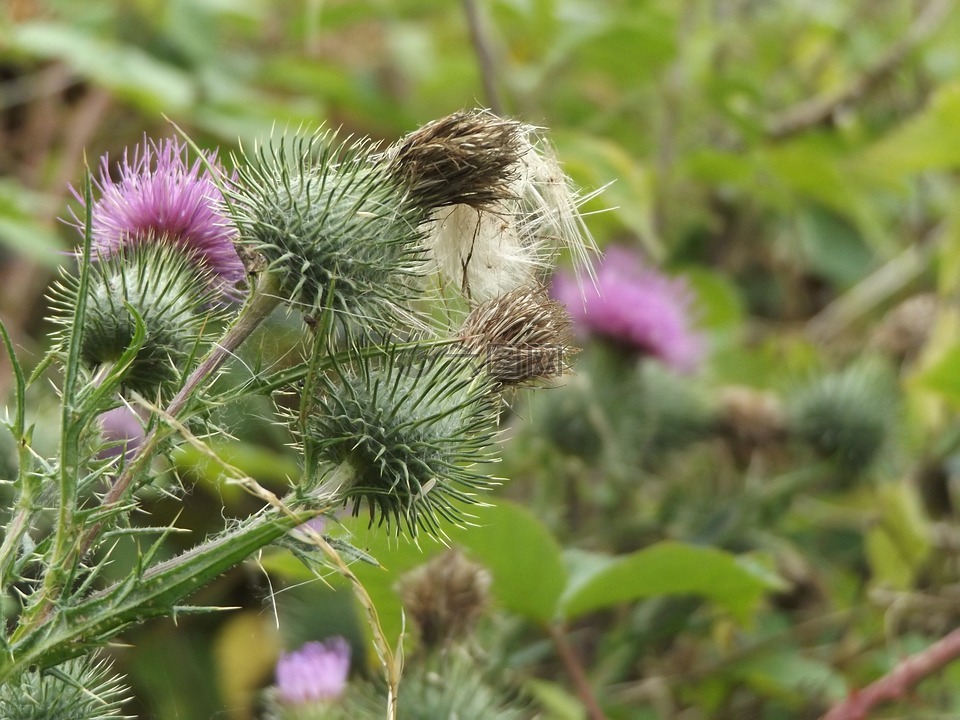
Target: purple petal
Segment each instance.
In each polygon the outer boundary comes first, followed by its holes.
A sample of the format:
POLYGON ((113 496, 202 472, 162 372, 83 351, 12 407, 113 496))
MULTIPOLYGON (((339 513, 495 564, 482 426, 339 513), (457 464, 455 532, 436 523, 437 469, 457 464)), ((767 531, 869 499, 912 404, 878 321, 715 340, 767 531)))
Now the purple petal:
POLYGON ((633 348, 637 351, 656 358, 679 372, 692 372, 697 368, 705 352, 704 337, 692 328, 690 317, 693 297, 685 282, 667 277, 643 265, 636 255, 625 248, 615 246, 608 250, 596 273, 596 289, 589 281, 582 285, 570 275, 560 272, 554 279, 552 293, 555 298, 565 303, 579 331, 599 335, 633 348))
POLYGON ((289 653, 282 653, 276 667, 276 684, 280 697, 284 702, 295 705, 338 698, 345 690, 350 662, 350 646, 343 637, 334 637, 322 642, 307 642, 299 650, 289 653))
MULTIPOLYGON (((93 256, 110 256, 125 246, 148 242, 167 241, 182 249, 196 262, 215 275, 216 283, 228 291, 244 278, 245 270, 234 245, 237 233, 227 217, 225 203, 212 175, 199 159, 188 165, 187 146, 176 139, 165 139, 158 143, 145 138, 143 144, 124 154, 117 182, 111 177, 109 158, 104 156, 94 185, 99 195, 92 208, 93 256)), ((223 174, 213 152, 205 157, 216 173, 223 174)), ((74 223, 82 230, 83 222, 75 216, 74 223)), ((76 189, 73 194, 83 201, 76 189)))

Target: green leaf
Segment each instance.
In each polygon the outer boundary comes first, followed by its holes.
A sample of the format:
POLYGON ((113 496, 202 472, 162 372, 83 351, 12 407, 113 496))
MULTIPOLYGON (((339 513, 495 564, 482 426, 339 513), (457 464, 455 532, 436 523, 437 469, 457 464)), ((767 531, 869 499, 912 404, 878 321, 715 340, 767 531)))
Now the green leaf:
POLYGON ((813 268, 839 288, 848 288, 862 279, 871 266, 873 258, 872 254, 854 227, 840 216, 813 205, 801 211, 798 218, 799 234, 807 260, 813 268))
MULTIPOLYGON (((499 605, 509 611, 538 622, 547 622, 554 617, 558 601, 566 581, 566 574, 561 558, 559 546, 542 523, 526 509, 499 498, 495 506, 470 508, 474 525, 467 528, 446 528, 452 545, 461 546, 471 557, 489 570, 493 578, 492 591, 499 605)), ((403 625, 402 607, 395 589, 397 582, 404 573, 427 562, 446 548, 442 543, 427 536, 420 537, 417 545, 405 538, 394 538, 381 527, 368 528, 367 518, 345 518, 342 522, 344 538, 373 557, 382 567, 354 563, 351 568, 363 585, 378 611, 382 628, 388 639, 399 637, 403 625)), ((342 586, 342 579, 331 578, 333 585, 342 586)))
POLYGON ((908 176, 926 170, 960 167, 960 82, 956 81, 938 88, 926 107, 864 152, 857 164, 858 170, 866 177, 879 178, 898 183, 908 176))
POLYGON ((545 718, 552 720, 585 720, 587 714, 580 700, 559 684, 545 680, 529 679, 524 684, 525 689, 546 712, 545 718))
POLYGON ((960 345, 956 345, 945 352, 942 358, 917 377, 916 381, 919 385, 935 392, 954 405, 960 406, 960 345))
POLYGON ((683 272, 683 276, 695 293, 697 300, 695 307, 695 321, 698 326, 713 329, 725 329, 734 328, 742 324, 744 314, 743 301, 736 286, 727 277, 703 268, 691 268, 683 272))
POLYGON ((527 509, 499 498, 496 505, 472 509, 477 527, 457 529, 450 532, 451 538, 468 550, 470 555, 489 569, 493 577, 493 592, 500 604, 508 610, 534 621, 547 622, 554 618, 559 599, 566 583, 567 575, 562 559, 560 546, 546 527, 527 509))
POLYGON ((0 180, 0 243, 19 254, 24 255, 50 268, 58 267, 62 259, 63 244, 58 235, 49 227, 37 218, 47 216, 50 199, 42 194, 33 192, 10 180, 0 180))
POLYGON ((845 697, 847 693, 846 684, 840 675, 826 663, 806 657, 794 650, 775 650, 736 664, 733 670, 734 675, 743 679, 762 693, 798 700, 808 701, 815 697, 836 701, 845 697))
POLYGON ((770 584, 768 580, 738 563, 736 556, 714 548, 665 541, 618 559, 609 565, 597 564, 599 570, 589 579, 565 593, 561 601, 561 615, 569 620, 593 611, 642 598, 673 594, 690 594, 702 596, 723 606, 742 622, 747 620, 752 610, 770 584))
POLYGON ((134 46, 121 44, 85 33, 79 28, 60 23, 40 22, 26 22, 15 26, 9 39, 13 48, 38 58, 63 60, 81 74, 148 110, 168 112, 187 109, 194 101, 194 87, 189 75, 134 46))
POLYGON ((877 505, 880 512, 880 522, 873 525, 866 536, 866 550, 875 583, 899 590, 908 590, 913 588, 916 578, 931 550, 931 531, 915 489, 904 483, 889 483, 878 487, 876 494, 877 505))

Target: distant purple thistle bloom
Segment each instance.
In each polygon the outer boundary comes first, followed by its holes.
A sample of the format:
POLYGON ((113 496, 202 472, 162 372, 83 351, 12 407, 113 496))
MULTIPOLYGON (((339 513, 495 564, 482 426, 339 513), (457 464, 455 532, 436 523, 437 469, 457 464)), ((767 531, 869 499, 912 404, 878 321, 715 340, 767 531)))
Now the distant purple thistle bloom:
POLYGON ((635 254, 623 247, 611 247, 597 268, 595 288, 588 280, 581 284, 572 276, 560 272, 555 278, 552 289, 553 297, 565 303, 578 329, 613 340, 659 360, 679 372, 691 372, 696 369, 705 352, 703 336, 692 328, 690 318, 693 296, 683 280, 669 278, 644 265, 635 254))
POLYGON ((134 410, 124 404, 118 407, 101 414, 98 418, 105 447, 98 453, 98 457, 103 460, 111 459, 123 454, 127 460, 131 458, 144 440, 145 434, 141 419, 134 410))
MULTIPOLYGON (((200 159, 188 166, 187 147, 176 139, 167 139, 157 142, 145 138, 144 143, 134 148, 131 156, 126 150, 119 171, 119 181, 112 180, 108 156, 102 158, 99 177, 93 181, 100 196, 94 203, 92 211, 93 255, 103 257, 116 253, 124 246, 164 239, 181 248, 214 275, 226 291, 233 288, 246 274, 234 244, 237 232, 228 219, 221 193, 200 159)), ((206 160, 220 172, 215 153, 209 153, 206 160)), ((75 216, 75 224, 82 230, 84 222, 75 216)), ((82 203, 82 198, 75 189, 74 194, 82 203)))
POLYGON ((276 667, 276 684, 281 700, 292 705, 298 705, 310 702, 334 700, 342 694, 345 688, 350 664, 350 646, 343 637, 332 637, 323 642, 307 642, 299 650, 289 653, 282 653, 276 667))

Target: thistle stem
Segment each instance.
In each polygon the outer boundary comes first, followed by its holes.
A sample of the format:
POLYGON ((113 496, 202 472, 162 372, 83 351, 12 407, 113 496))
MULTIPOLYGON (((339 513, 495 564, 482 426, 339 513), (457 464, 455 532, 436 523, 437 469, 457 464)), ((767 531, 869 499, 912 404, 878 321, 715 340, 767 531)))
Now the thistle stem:
MULTIPOLYGON (((274 282, 272 274, 264 273, 260 278, 249 299, 231 326, 200 363, 165 409, 165 414, 175 418, 194 394, 223 364, 270 314, 279 303, 279 299, 274 293, 274 282)), ((149 457, 162 437, 156 428, 150 434, 127 469, 114 483, 104 498, 103 505, 107 507, 116 503, 124 496, 134 477, 139 471, 144 458, 149 457)), ((97 524, 84 540, 83 552, 89 547, 89 543, 101 528, 97 524)))
POLYGON ((822 720, 864 720, 872 709, 883 702, 900 699, 906 696, 909 690, 925 678, 933 674, 960 657, 960 628, 951 632, 926 649, 904 659, 887 674, 861 690, 853 690, 845 700, 837 704, 820 719, 822 720))
MULTIPOLYGON (((176 417, 197 390, 214 375, 221 366, 275 308, 280 303, 275 291, 275 282, 271 273, 263 273, 234 322, 192 373, 166 408, 166 415, 176 417)), ((161 425, 149 433, 135 456, 112 484, 102 502, 102 506, 106 511, 118 504, 126 495, 133 482, 148 464, 161 440, 169 434, 170 429, 161 425)), ((68 568, 85 555, 101 532, 104 522, 91 524, 73 547, 73 551, 62 558, 61 568, 68 568)), ((31 615, 31 621, 20 625, 13 639, 21 637, 31 629, 43 623, 49 616, 54 606, 55 593, 48 592, 44 595, 35 611, 31 615)))
POLYGON ((549 623, 546 629, 569 676, 573 683, 582 702, 583 702, 590 720, 606 720, 606 717, 595 695, 580 661, 570 644, 564 628, 554 623, 549 623))

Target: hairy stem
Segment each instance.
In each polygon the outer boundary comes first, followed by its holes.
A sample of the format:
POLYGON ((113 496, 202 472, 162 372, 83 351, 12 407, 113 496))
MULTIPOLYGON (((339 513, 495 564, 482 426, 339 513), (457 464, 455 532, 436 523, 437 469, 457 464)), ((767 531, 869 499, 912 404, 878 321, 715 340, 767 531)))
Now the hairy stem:
POLYGON ((547 631, 579 696, 585 707, 590 720, 606 720, 606 717, 594 693, 582 664, 570 644, 564 628, 557 624, 553 623, 547 625, 547 631))
POLYGON ((491 111, 498 115, 503 115, 503 106, 496 83, 496 75, 493 54, 490 44, 482 26, 482 19, 475 0, 462 0, 470 32, 471 39, 477 58, 484 88, 485 95, 491 111))
POLYGON ((953 631, 926 649, 904 659, 888 673, 862 690, 853 690, 847 698, 830 709, 820 720, 864 720, 872 708, 886 701, 901 699, 917 684, 960 657, 960 628, 953 631))
MULTIPOLYGON (((274 309, 280 301, 273 292, 273 277, 268 273, 264 273, 233 323, 189 377, 181 389, 166 408, 165 415, 175 418, 184 408, 193 395, 204 385, 274 309)), ((161 424, 148 435, 134 457, 113 483, 104 498, 102 506, 107 510, 118 505, 126 496, 134 480, 143 474, 160 442, 172 432, 168 426, 161 424)), ((103 521, 90 525, 75 543, 57 554, 56 572, 48 571, 47 576, 52 582, 87 553, 103 529, 103 521)), ((56 592, 45 592, 24 622, 20 624, 14 637, 20 638, 45 621, 53 610, 56 592)), ((58 544, 54 551, 61 550, 58 544)))

